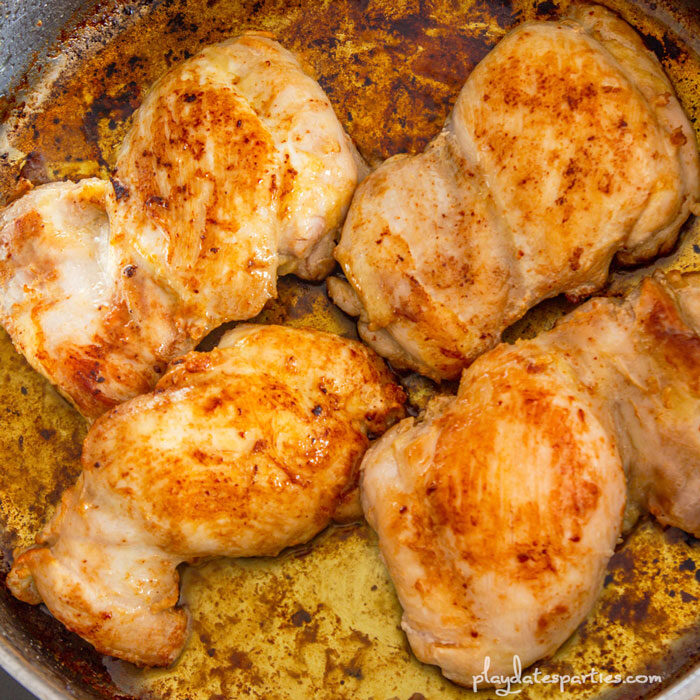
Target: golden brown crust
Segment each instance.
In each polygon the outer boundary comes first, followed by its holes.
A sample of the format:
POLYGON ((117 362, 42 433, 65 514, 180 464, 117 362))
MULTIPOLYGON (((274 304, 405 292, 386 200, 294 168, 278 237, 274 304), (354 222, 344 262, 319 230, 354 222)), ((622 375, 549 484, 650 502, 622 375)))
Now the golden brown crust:
POLYGON ((412 368, 435 379, 453 379, 480 354, 497 343, 503 330, 541 300, 563 293, 576 300, 602 288, 615 255, 626 264, 641 262, 670 249, 700 196, 700 162, 693 131, 661 67, 629 25, 602 7, 578 7, 562 22, 526 22, 507 34, 471 73, 444 128, 421 155, 391 157, 359 186, 335 254, 362 305, 359 327, 362 338, 397 366, 412 368))
POLYGON ((510 674, 515 653, 525 666, 555 651, 587 615, 600 591, 605 568, 622 531, 626 501, 653 514, 662 523, 700 533, 700 471, 700 319, 688 313, 700 287, 698 276, 678 280, 661 277, 647 280, 625 301, 597 298, 578 308, 551 331, 513 346, 501 345, 482 356, 463 374, 457 397, 439 399, 419 422, 408 418, 381 438, 363 458, 362 497, 367 518, 378 534, 380 545, 404 609, 403 627, 418 658, 441 666, 446 677, 468 686, 483 669, 483 657, 490 656, 493 675, 510 674))
POLYGON ((689 326, 682 318, 675 300, 659 283, 647 277, 642 283, 638 300, 635 306, 638 322, 646 336, 645 349, 668 374, 683 379, 689 391, 700 396, 700 337, 695 329, 689 326))
POLYGON ((379 434, 404 415, 404 395, 383 363, 362 344, 325 333, 274 326, 240 326, 225 335, 219 348, 207 353, 191 353, 174 362, 152 393, 125 402, 99 418, 88 433, 82 453, 83 472, 77 484, 64 494, 60 508, 38 540, 40 545, 18 556, 7 584, 28 603, 42 600, 57 618, 101 651, 143 665, 169 665, 179 653, 185 640, 186 613, 174 607, 178 599, 177 564, 209 556, 272 556, 286 547, 308 541, 334 519, 357 517, 357 483, 360 462, 372 434, 379 434))
POLYGON ((155 83, 135 115, 118 157, 111 184, 97 179, 50 184, 31 191, 3 212, 0 219, 0 320, 34 368, 46 375, 87 417, 94 418, 117 403, 149 390, 170 360, 192 349, 202 337, 225 321, 252 318, 276 293, 277 274, 293 272, 314 280, 325 277, 333 264, 330 249, 360 175, 361 162, 320 86, 304 72, 297 59, 276 42, 262 36, 249 34, 205 49, 175 67, 155 83))
POLYGON ((108 260, 108 224, 105 205, 109 184, 97 179, 87 179, 77 183, 56 183, 38 187, 3 211, 0 220, 0 288, 3 292, 0 307, 0 320, 11 336, 14 344, 36 370, 48 377, 85 417, 93 418, 125 399, 150 389, 173 355, 191 349, 191 344, 178 338, 169 320, 164 318, 158 297, 147 289, 142 298, 151 306, 147 324, 140 324, 129 311, 119 277, 113 277, 108 260))
MULTIPOLYGON (((120 256, 119 267, 145 267, 160 285, 171 290, 178 301, 174 313, 196 324, 190 332, 197 338, 203 332, 197 328, 213 310, 221 308, 223 320, 254 317, 275 293, 276 263, 276 235, 270 219, 275 200, 276 148, 270 133, 234 87, 207 81, 207 65, 204 58, 190 60, 189 65, 166 75, 154 88, 138 113, 136 123, 126 140, 114 174, 115 189, 110 202, 112 242, 120 256), (241 226, 256 215, 259 219, 257 230, 245 233, 241 226), (158 239, 157 247, 148 240, 148 236, 158 239)), ((132 304, 138 309, 139 294, 132 294, 132 304)))

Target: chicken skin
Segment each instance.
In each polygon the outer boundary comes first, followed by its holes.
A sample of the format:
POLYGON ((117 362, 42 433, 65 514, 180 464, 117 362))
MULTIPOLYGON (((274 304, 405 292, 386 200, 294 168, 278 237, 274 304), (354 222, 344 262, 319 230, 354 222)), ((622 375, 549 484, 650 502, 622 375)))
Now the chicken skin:
POLYGON ((172 357, 192 349, 192 342, 181 337, 166 311, 162 292, 154 285, 144 287, 142 306, 149 305, 148 323, 142 325, 131 315, 110 257, 109 224, 104 206, 110 184, 98 179, 87 179, 77 183, 54 183, 37 188, 0 213, 0 321, 33 368, 46 376, 86 416, 97 416, 115 404, 149 390, 172 357))
POLYGON ((160 79, 142 104, 118 157, 109 209, 118 268, 130 271, 126 289, 137 288, 142 274, 154 279, 173 296, 173 312, 193 335, 198 337, 227 320, 253 318, 276 292, 276 274, 295 273, 307 279, 323 279, 334 266, 332 249, 362 169, 361 159, 336 118, 329 101, 317 82, 304 73, 295 56, 264 35, 250 34, 207 48, 160 79))
POLYGON ((508 34, 471 73, 444 128, 421 155, 392 157, 367 178, 357 190, 335 254, 347 278, 328 281, 335 303, 359 319, 360 336, 397 367, 414 369, 436 380, 454 378, 480 354, 497 343, 503 330, 543 299, 562 293, 579 298, 602 287, 613 257, 626 264, 639 263, 669 250, 700 196, 700 166, 695 135, 658 61, 626 23, 599 6, 576 6, 563 22, 527 22, 508 34))
POLYGON ((420 421, 409 417, 390 430, 368 451, 362 463, 361 494, 366 517, 379 536, 380 547, 404 609, 402 626, 418 659, 440 666, 445 676, 465 686, 478 682, 488 655, 491 675, 510 676, 517 654, 524 667, 556 651, 588 614, 602 587, 605 568, 623 531, 643 509, 650 512, 662 523, 700 534, 700 276, 648 278, 626 301, 594 298, 553 329, 534 339, 500 346, 482 356, 464 372, 457 397, 435 398, 420 421))
POLYGON ((253 318, 276 293, 276 275, 293 272, 308 279, 320 279, 331 270, 334 240, 364 166, 319 85, 303 71, 296 57, 265 36, 246 35, 208 48, 170 71, 155 84, 138 110, 118 156, 112 184, 92 179, 78 183, 55 183, 39 187, 5 209, 0 216, 0 319, 19 351, 89 418, 94 418, 120 402, 150 389, 171 359, 193 349, 200 338, 223 322, 253 318))
POLYGON ((82 458, 84 470, 77 483, 65 493, 55 517, 38 538, 39 545, 17 556, 7 580, 13 594, 34 605, 43 601, 59 620, 104 653, 144 665, 168 665, 177 657, 186 639, 187 614, 178 604, 178 563, 214 556, 274 556, 284 548, 307 541, 331 522, 361 517, 357 485, 359 465, 371 435, 379 435, 403 415, 404 395, 381 360, 362 344, 326 333, 276 326, 242 325, 224 335, 219 347, 208 353, 193 352, 174 362, 152 393, 124 402, 97 420, 86 437, 82 458))

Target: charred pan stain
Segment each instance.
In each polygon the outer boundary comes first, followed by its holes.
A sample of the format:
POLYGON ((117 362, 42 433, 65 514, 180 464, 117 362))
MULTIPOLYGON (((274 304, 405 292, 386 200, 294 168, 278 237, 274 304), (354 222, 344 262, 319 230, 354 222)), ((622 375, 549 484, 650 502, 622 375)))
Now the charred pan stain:
POLYGON ((20 176, 27 179, 34 185, 43 184, 50 181, 46 166, 46 161, 42 153, 38 151, 31 151, 27 156, 20 171, 20 176))
POLYGON ((540 18, 552 16, 558 11, 558 5, 551 0, 545 0, 545 1, 537 3, 535 11, 537 16, 540 18))
POLYGON ((667 542, 674 544, 684 542, 682 543, 687 543, 691 546, 697 544, 698 540, 688 533, 676 527, 670 527, 664 530, 664 536, 667 542))
POLYGON ((609 619, 613 622, 618 622, 626 625, 643 623, 647 618, 649 612, 651 593, 647 593, 636 599, 631 599, 628 596, 620 598, 612 603, 608 610, 609 619))
POLYGON ((626 548, 617 551, 610 560, 608 567, 610 572, 620 572, 619 579, 625 581, 629 580, 634 577, 635 567, 634 552, 626 548))
POLYGON ((291 618, 292 624, 296 627, 300 627, 305 624, 311 622, 311 615, 307 611, 301 608, 293 614, 291 618))
POLYGON ((236 650, 230 652, 228 659, 230 668, 235 669, 250 669, 253 665, 247 653, 236 650))
POLYGON ((343 667, 343 672, 348 676, 361 680, 363 676, 361 668, 353 666, 349 666, 347 667, 343 667))
POLYGON ((178 12, 166 23, 166 28, 168 32, 177 33, 183 33, 196 34, 199 28, 196 23, 187 20, 185 14, 182 12, 178 12))
POLYGON ((660 40, 656 35, 641 33, 642 38, 645 45, 648 49, 655 53, 658 59, 663 62, 666 60, 677 61, 684 61, 687 57, 686 50, 679 46, 676 42, 668 33, 664 33, 660 40))
POLYGON ((83 128, 87 142, 93 144, 97 150, 98 160, 101 165, 108 165, 106 155, 101 147, 101 137, 100 126, 107 119, 107 128, 113 131, 117 122, 123 122, 133 113, 140 103, 141 99, 141 93, 135 82, 131 82, 116 95, 100 94, 86 110, 83 120, 83 128))
POLYGON ((490 2, 487 0, 481 0, 475 4, 481 13, 494 19, 498 26, 502 29, 507 30, 513 27, 519 20, 522 14, 522 9, 515 7, 512 0, 498 0, 490 2))

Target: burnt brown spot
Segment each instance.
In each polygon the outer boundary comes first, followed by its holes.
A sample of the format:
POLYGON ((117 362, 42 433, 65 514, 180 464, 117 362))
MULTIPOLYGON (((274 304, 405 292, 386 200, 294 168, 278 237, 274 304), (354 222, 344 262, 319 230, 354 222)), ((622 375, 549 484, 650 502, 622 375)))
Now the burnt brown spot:
MULTIPOLYGON (((102 147, 101 128, 102 124, 111 122, 115 124, 126 120, 138 106, 141 99, 141 91, 134 80, 129 80, 124 87, 114 94, 108 94, 102 85, 89 106, 83 114, 81 127, 86 140, 92 147, 92 152, 100 165, 108 167, 106 154, 102 147)), ((74 119, 76 115, 71 115, 65 119, 69 125, 74 119)))
POLYGON ((302 625, 310 623, 312 618, 310 614, 303 608, 299 608, 291 617, 292 624, 296 627, 301 627, 302 625))
POLYGON ((610 620, 624 625, 639 624, 646 620, 650 610, 651 593, 647 591, 640 597, 636 597, 630 594, 623 595, 612 602, 608 609, 608 616, 610 620))
POLYGON ((156 206, 166 209, 170 208, 169 207, 168 201, 162 197, 155 195, 146 198, 145 204, 147 207, 156 206))
POLYGON ((538 17, 545 17, 554 15, 558 10, 558 5, 551 0, 544 0, 544 1, 537 3, 536 10, 535 10, 538 17))
POLYGON ((634 554, 631 550, 624 548, 615 553, 611 558, 607 568, 612 571, 619 571, 623 574, 623 578, 627 578, 633 575, 635 568, 635 563, 634 554))
POLYGON ((246 670, 252 668, 253 664, 247 653, 242 651, 234 650, 230 652, 228 659, 231 669, 242 669, 246 670))
POLYGON ((33 150, 27 155, 20 171, 20 176, 27 179, 34 185, 43 184, 50 181, 47 169, 46 160, 43 154, 39 151, 33 150))
POLYGON ((687 143, 687 138, 682 127, 679 127, 673 131, 670 139, 672 144, 676 146, 681 146, 687 143))
POLYGON ((362 669, 358 666, 344 666, 343 671, 345 675, 355 678, 359 680, 363 678, 362 669))
POLYGON ((128 198, 130 193, 128 188, 115 178, 110 178, 115 194, 115 196, 117 201, 128 198))
POLYGON ((654 53, 662 61, 669 59, 673 61, 683 61, 687 56, 686 51, 670 36, 668 32, 664 32, 661 39, 650 33, 639 32, 646 47, 654 53))
POLYGON ((570 257, 569 261, 569 265, 572 271, 577 271, 580 267, 580 260, 583 253, 583 247, 575 247, 570 257))
POLYGON ((205 413, 209 413, 214 411, 223 405, 223 400, 220 395, 208 397, 207 399, 203 404, 203 409, 205 413))
POLYGON ((537 627, 537 632, 541 634, 547 630, 550 626, 561 624, 561 618, 569 613, 568 608, 564 605, 558 604, 551 610, 543 614, 538 618, 537 627))

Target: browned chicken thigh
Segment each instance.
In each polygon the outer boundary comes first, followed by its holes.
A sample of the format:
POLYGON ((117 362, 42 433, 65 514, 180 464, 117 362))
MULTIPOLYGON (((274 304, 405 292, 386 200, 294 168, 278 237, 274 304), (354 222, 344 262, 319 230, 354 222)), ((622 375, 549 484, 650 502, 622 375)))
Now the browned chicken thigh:
POLYGON ((470 75, 443 130, 421 155, 391 157, 364 181, 354 197, 336 254, 348 281, 331 279, 328 286, 337 304, 358 318, 361 337, 396 366, 413 369, 435 379, 454 378, 477 356, 497 343, 503 330, 541 300, 564 292, 578 298, 602 287, 614 256, 623 263, 638 263, 669 249, 700 196, 700 169, 695 135, 659 63, 628 24, 600 6, 576 6, 562 22, 526 22, 507 35, 470 75))
POLYGON ((96 417, 115 404, 150 389, 171 358, 192 349, 192 341, 181 334, 167 310, 167 301, 162 290, 154 283, 143 286, 142 307, 149 309, 142 319, 134 318, 121 291, 119 277, 114 274, 110 251, 109 226, 105 205, 110 187, 108 182, 93 178, 74 183, 55 183, 36 188, 0 214, 0 319, 15 345, 35 370, 43 374, 86 416, 96 417))
POLYGON ((266 36, 248 34, 234 40, 208 47, 157 82, 140 108, 118 157, 109 209, 113 248, 119 271, 129 271, 125 283, 132 306, 139 307, 141 275, 157 281, 173 298, 173 313, 191 336, 199 337, 226 320, 252 318, 276 292, 276 275, 294 272, 307 279, 323 279, 334 266, 332 250, 363 166, 361 160, 318 83, 304 73, 296 57, 266 36))
POLYGON ((554 652, 586 617, 600 591, 606 566, 622 532, 642 510, 651 512, 659 521, 700 536, 700 274, 670 277, 647 278, 628 300, 595 299, 582 306, 551 331, 511 346, 503 344, 482 356, 463 375, 457 397, 436 398, 420 421, 409 417, 387 432, 367 453, 362 464, 361 491, 366 517, 379 535, 379 543, 404 609, 402 625, 419 660, 439 665, 448 679, 470 686, 489 656, 491 675, 510 676, 516 654, 524 667, 554 652))
POLYGON ((380 359, 360 343, 325 333, 274 326, 246 325, 226 333, 218 348, 208 353, 191 353, 174 363, 152 393, 128 401, 101 417, 87 434, 82 457, 84 470, 76 485, 65 493, 55 517, 38 539, 39 545, 17 556, 7 584, 16 596, 32 604, 43 601, 57 618, 104 653, 144 665, 169 665, 181 651, 187 631, 187 614, 178 604, 178 563, 211 556, 274 556, 286 547, 305 542, 333 521, 361 517, 357 488, 359 464, 372 434, 378 435, 403 415, 404 395, 380 359))
POLYGON ((334 240, 364 166, 318 83, 305 73, 295 56, 265 36, 249 34, 208 48, 171 70, 155 84, 136 113, 117 160, 112 184, 93 179, 40 186, 4 210, 0 217, 0 321, 34 368, 46 375, 88 418, 95 418, 111 406, 151 388, 170 360, 194 347, 205 334, 225 321, 252 318, 276 292, 277 275, 292 272, 309 279, 321 279, 331 270, 334 240))

